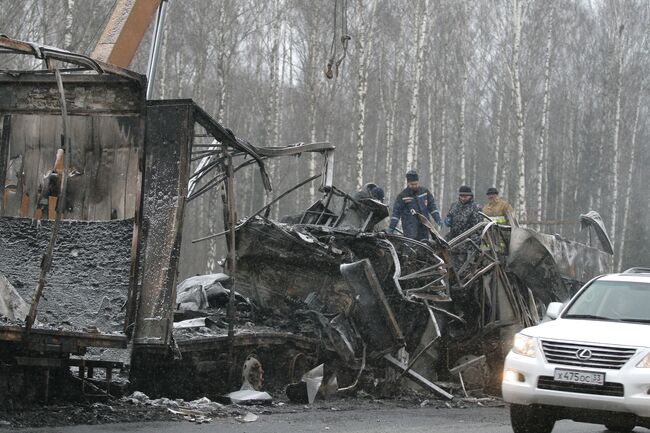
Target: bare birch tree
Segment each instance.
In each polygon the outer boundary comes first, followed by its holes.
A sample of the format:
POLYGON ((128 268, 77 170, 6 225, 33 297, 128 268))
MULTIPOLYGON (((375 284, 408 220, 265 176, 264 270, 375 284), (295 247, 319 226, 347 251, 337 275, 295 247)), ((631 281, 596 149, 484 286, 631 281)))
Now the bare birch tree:
POLYGON ((356 186, 359 190, 364 184, 364 146, 366 122, 366 101, 368 81, 368 61, 372 51, 374 36, 374 18, 378 1, 374 1, 369 17, 366 17, 366 2, 363 0, 356 0, 356 12, 359 18, 359 36, 356 42, 357 54, 359 61, 357 76, 357 111, 356 146, 356 186))
POLYGON ((419 117, 419 103, 420 89, 422 78, 422 73, 424 62, 424 44, 427 34, 427 29, 429 4, 429 0, 422 0, 418 2, 417 13, 417 31, 415 55, 415 71, 411 96, 410 112, 409 119, 409 130, 406 161, 407 168, 413 168, 415 163, 416 156, 419 137, 418 131, 419 117))
POLYGON ((637 135, 639 123, 639 115, 641 104, 641 95, 645 87, 642 84, 640 93, 637 98, 637 102, 635 106, 634 115, 634 121, 632 129, 632 135, 630 143, 629 160, 630 160, 626 176, 625 194, 624 196, 623 215, 618 256, 616 263, 616 270, 622 270, 622 265, 624 257, 625 247, 625 242, 628 231, 629 224, 630 206, 633 178, 636 167, 638 150, 637 147, 637 135))
POLYGON ((73 27, 73 14, 75 6, 75 0, 66 0, 65 7, 65 29, 64 38, 63 42, 65 49, 70 50, 72 47, 72 43, 73 33, 72 35, 73 27))
POLYGON ((537 201, 536 206, 537 220, 542 222, 544 199, 543 190, 545 167, 547 162, 546 151, 546 144, 545 140, 548 134, 548 124, 550 96, 551 62, 553 42, 553 31, 555 7, 555 3, 551 2, 547 30, 544 75, 544 86, 542 114, 540 130, 537 149, 536 191, 536 197, 537 201))
MULTIPOLYGON (((615 66, 614 71, 616 83, 614 100, 615 110, 612 137, 612 148, 614 155, 614 159, 612 169, 612 207, 610 232, 614 239, 614 243, 617 244, 617 217, 619 194, 618 188, 619 178, 620 153, 619 144, 621 113, 621 105, 623 54, 623 40, 624 24, 617 21, 617 33, 615 45, 615 66)), ((614 251, 620 254, 620 250, 614 251)))
POLYGON ((469 72, 469 65, 471 53, 470 51, 471 47, 469 35, 469 30, 470 20, 468 14, 467 2, 462 1, 461 24, 460 57, 461 88, 459 106, 459 121, 458 140, 459 170, 460 184, 467 185, 466 154, 466 108, 468 88, 469 72))
POLYGON ((524 16, 525 4, 526 0, 511 0, 513 29, 512 70, 513 89, 515 102, 515 112, 517 128, 516 151, 517 149, 517 192, 516 199, 518 216, 522 220, 527 220, 526 188, 526 158, 524 142, 524 132, 525 128, 524 119, 524 109, 522 99, 520 72, 521 50, 521 35, 524 16))

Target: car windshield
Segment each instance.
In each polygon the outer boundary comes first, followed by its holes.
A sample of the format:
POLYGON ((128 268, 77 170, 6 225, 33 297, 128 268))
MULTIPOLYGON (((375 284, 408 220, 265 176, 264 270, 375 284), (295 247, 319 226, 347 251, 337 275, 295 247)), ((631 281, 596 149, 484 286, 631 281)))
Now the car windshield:
POLYGON ((613 321, 641 323, 650 323, 650 283, 619 281, 613 281, 597 280, 584 290, 572 303, 561 317, 568 319, 583 319, 613 321))

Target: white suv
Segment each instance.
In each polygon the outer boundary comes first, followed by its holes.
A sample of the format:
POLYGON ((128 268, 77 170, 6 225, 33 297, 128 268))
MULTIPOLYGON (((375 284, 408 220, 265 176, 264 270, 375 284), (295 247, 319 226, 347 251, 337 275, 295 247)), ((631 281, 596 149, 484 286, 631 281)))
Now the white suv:
POLYGON ((590 281, 566 304, 550 303, 545 316, 553 320, 523 330, 515 336, 514 345, 505 361, 502 388, 504 400, 510 404, 511 424, 515 433, 551 433, 556 420, 563 419, 602 424, 612 431, 629 432, 636 426, 650 427, 650 270, 637 268, 621 274, 602 276, 590 281))

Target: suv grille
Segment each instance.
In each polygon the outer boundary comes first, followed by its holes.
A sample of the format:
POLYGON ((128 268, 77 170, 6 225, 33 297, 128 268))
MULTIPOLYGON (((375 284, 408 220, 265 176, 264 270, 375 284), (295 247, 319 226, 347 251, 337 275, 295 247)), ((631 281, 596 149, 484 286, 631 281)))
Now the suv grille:
POLYGON ((603 386, 598 385, 582 384, 554 381, 553 376, 539 376, 537 387, 540 389, 590 394, 624 397, 624 387, 621 383, 605 382, 603 386))
POLYGON ((603 368, 608 369, 620 369, 636 352, 635 348, 601 346, 578 344, 566 342, 550 341, 542 340, 542 346, 545 357, 548 363, 552 363, 573 366, 603 368), (592 355, 587 359, 579 359, 578 352, 586 348, 592 355))

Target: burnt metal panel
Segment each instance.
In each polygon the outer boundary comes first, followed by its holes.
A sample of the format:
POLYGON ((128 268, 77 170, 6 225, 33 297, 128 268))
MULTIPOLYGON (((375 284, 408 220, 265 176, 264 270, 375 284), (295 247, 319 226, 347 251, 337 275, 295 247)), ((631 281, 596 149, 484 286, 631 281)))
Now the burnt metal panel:
POLYGON ((403 345, 404 338, 396 319, 383 291, 369 259, 365 259, 352 263, 340 265, 341 273, 356 296, 357 308, 353 311, 353 316, 358 323, 360 333, 372 348, 383 353, 388 353, 403 345))
POLYGON ((516 228, 512 227, 509 249, 510 253, 507 259, 507 270, 519 276, 544 303, 555 301, 567 301, 572 294, 570 289, 563 280, 575 281, 579 283, 583 283, 600 274, 611 272, 612 255, 601 250, 581 243, 568 240, 560 237, 536 232, 530 229, 516 228))
POLYGON ((143 266, 141 287, 135 326, 134 343, 141 345, 166 345, 170 343, 173 318, 173 311, 176 295, 177 268, 181 244, 182 220, 189 177, 190 153, 194 130, 193 105, 192 101, 158 101, 147 106, 144 179, 142 203, 142 236, 144 249, 141 258, 143 266))
MULTIPOLYGON (((93 221, 70 221, 61 222, 51 268, 39 307, 38 322, 57 328, 72 329, 95 328, 104 333, 120 332, 123 328, 124 314, 122 308, 126 299, 129 285, 130 257, 130 242, 133 230, 133 220, 93 221)), ((54 221, 44 220, 37 224, 28 218, 0 217, 0 271, 15 288, 22 298, 27 301, 31 300, 39 278, 42 254, 46 251, 51 235, 54 221)))
POLYGON ((613 245, 608 235, 603 221, 598 212, 592 210, 584 214, 580 215, 581 228, 591 228, 595 231, 596 236, 600 243, 603 252, 613 255, 614 251, 613 245))
MULTIPOLYGON (((127 79, 109 75, 87 75, 86 74, 65 74, 63 78, 68 114, 73 115, 103 114, 124 115, 138 115, 144 112, 145 102, 144 89, 139 81, 127 79)), ((57 83, 53 73, 43 73, 23 72, 18 74, 0 73, 0 112, 25 113, 61 113, 61 108, 60 96, 57 87, 57 83)))
POLYGON ((5 115, 2 119, 2 131, 0 137, 0 216, 4 215, 5 205, 5 188, 7 172, 7 168, 9 145, 9 141, 11 121, 11 115, 5 115))

